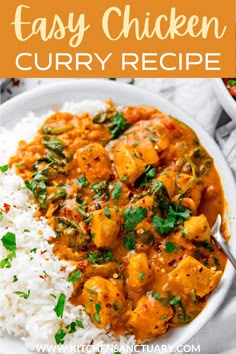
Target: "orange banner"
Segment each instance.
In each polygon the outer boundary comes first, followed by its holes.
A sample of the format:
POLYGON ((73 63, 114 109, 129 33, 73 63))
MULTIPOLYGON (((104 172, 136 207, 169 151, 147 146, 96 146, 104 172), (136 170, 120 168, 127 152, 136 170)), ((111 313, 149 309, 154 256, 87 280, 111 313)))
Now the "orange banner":
POLYGON ((235 1, 200 0, 196 1, 188 0, 120 0, 115 2, 110 0, 102 0, 95 2, 91 0, 82 1, 78 0, 9 0, 1 6, 0 22, 1 26, 1 35, 0 77, 163 77, 235 77, 235 1))

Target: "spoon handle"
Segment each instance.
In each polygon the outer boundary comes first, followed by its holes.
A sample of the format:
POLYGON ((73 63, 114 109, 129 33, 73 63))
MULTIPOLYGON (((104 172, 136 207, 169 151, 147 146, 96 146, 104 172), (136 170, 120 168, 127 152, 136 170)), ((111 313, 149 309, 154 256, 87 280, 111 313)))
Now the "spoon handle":
POLYGON ((225 240, 223 239, 220 241, 216 239, 216 240, 218 244, 226 255, 231 262, 235 269, 236 269, 236 259, 231 252, 225 240))

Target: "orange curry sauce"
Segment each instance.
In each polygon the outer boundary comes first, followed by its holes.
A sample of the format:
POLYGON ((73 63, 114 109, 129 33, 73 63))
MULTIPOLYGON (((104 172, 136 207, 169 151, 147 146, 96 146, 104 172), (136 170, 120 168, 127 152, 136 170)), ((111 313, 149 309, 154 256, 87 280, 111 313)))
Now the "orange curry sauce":
POLYGON ((200 144, 198 138, 191 129, 176 119, 166 116, 153 107, 125 107, 119 113, 109 100, 106 111, 93 117, 86 113, 79 116, 68 113, 57 112, 46 120, 32 142, 21 141, 16 155, 10 161, 33 194, 38 205, 37 216, 45 216, 58 237, 50 239, 54 247, 54 253, 60 258, 71 262, 76 268, 72 275, 74 286, 71 302, 75 305, 82 304, 95 325, 100 328, 110 325, 111 330, 116 334, 134 333, 138 343, 165 333, 169 327, 184 325, 194 319, 204 307, 207 295, 217 286, 225 266, 226 259, 213 242, 210 229, 218 213, 224 213, 224 199, 221 184, 212 159, 200 144))

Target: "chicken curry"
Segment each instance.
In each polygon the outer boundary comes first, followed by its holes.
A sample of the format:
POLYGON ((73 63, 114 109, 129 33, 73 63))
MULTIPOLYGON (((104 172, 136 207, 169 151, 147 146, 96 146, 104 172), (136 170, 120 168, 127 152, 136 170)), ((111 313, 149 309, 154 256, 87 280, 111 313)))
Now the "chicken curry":
MULTIPOLYGON (((183 123, 162 113, 153 107, 125 107, 118 111, 111 101, 106 101, 107 109, 94 116, 85 113, 79 116, 68 113, 56 112, 46 120, 32 142, 20 141, 16 156, 12 157, 10 162, 32 193, 38 206, 37 217, 45 216, 57 236, 50 239, 56 256, 72 263, 75 267, 69 278, 75 287, 70 301, 75 305, 83 305, 92 322, 99 328, 109 328, 116 334, 134 334, 138 343, 165 333, 169 327, 175 327, 191 322, 204 308, 208 294, 217 286, 225 266, 226 259, 211 238, 211 228, 218 213, 224 214, 224 198, 221 184, 212 159, 201 145, 195 133, 183 123)), ((227 239, 226 229, 223 224, 222 232, 227 239)))

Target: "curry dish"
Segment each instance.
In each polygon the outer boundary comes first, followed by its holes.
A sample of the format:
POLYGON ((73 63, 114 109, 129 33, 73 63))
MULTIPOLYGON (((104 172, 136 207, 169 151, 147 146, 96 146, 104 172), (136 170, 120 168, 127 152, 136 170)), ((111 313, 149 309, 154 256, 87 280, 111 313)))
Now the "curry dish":
MULTIPOLYGON (((57 112, 46 120, 32 142, 21 141, 16 155, 10 161, 33 194, 38 206, 36 217, 45 216, 57 236, 50 239, 56 256, 72 263, 76 268, 69 277, 75 287, 70 301, 75 305, 82 305, 96 327, 109 328, 116 334, 134 334, 138 343, 165 333, 169 327, 176 327, 192 321, 204 308, 208 295, 217 285, 222 275, 226 260, 211 238, 211 228, 218 213, 224 214, 224 198, 221 184, 212 159, 201 145, 195 133, 183 123, 162 113, 153 107, 124 107, 119 112, 112 102, 106 101, 107 110, 92 117, 86 113, 79 116, 68 113, 57 112)), ((225 225, 222 226, 223 235, 228 237, 225 225)))

